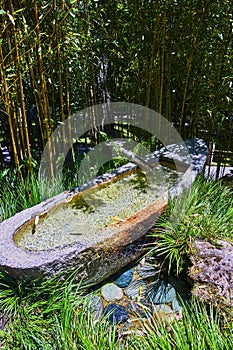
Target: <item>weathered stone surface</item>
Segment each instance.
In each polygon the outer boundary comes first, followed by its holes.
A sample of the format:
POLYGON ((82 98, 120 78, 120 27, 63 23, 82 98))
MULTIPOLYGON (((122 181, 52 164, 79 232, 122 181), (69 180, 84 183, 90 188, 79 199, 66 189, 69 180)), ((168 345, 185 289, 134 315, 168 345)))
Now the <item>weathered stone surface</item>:
POLYGON ((134 301, 136 300, 131 300, 128 306, 129 309, 131 313, 136 314, 136 316, 140 316, 142 318, 149 318, 152 314, 152 306, 147 300, 142 298, 141 300, 140 298, 140 302, 134 301))
POLYGON ((153 265, 149 264, 142 264, 144 265, 139 264, 136 268, 139 275, 142 279, 145 279, 155 277, 156 275, 158 276, 160 272, 160 270, 155 268, 153 265))
MULTIPOLYGON (((173 186, 169 192, 171 199, 182 194, 185 189, 190 188, 196 177, 202 170, 208 153, 207 147, 204 141, 200 139, 190 139, 185 141, 186 147, 188 148, 190 156, 190 165, 187 169, 185 173, 177 183, 175 186, 173 186)), ((176 163, 179 170, 179 161, 182 163, 184 151, 181 147, 177 147, 180 145, 172 145, 175 149, 175 151, 171 152, 168 145, 165 150, 165 152, 161 153, 161 160, 167 160, 167 158, 173 159, 176 163)))
POLYGON ((144 297, 146 290, 146 284, 142 279, 138 279, 131 282, 131 284, 126 288, 125 289, 125 294, 130 298, 134 300, 141 299, 139 298, 144 297))
POLYGON ((128 312, 126 308, 117 304, 109 304, 104 311, 104 315, 109 317, 110 322, 115 325, 118 324, 124 323, 127 321, 128 317, 128 312))
POLYGON ((196 240, 193 249, 193 253, 189 256, 193 265, 190 269, 189 274, 194 283, 193 293, 200 299, 206 302, 212 303, 217 307, 233 307, 233 245, 226 241, 219 240, 216 245, 210 243, 206 241, 196 240))
POLYGON ((89 303, 86 311, 89 312, 93 313, 92 314, 95 319, 98 319, 102 316, 103 312, 103 304, 101 299, 100 296, 96 295, 92 297, 89 303))
POLYGON ((174 287, 172 287, 172 285, 164 281, 161 281, 159 280, 150 286, 146 294, 148 300, 154 304, 163 304, 172 302, 176 297, 176 291, 174 287))
POLYGON ((154 315, 155 319, 159 317, 160 320, 163 320, 168 322, 172 322, 175 318, 179 319, 181 318, 180 314, 177 318, 177 315, 175 311, 169 306, 165 304, 161 304, 157 305, 154 305, 154 315))
POLYGON ((118 287, 123 288, 127 287, 131 282, 133 277, 134 271, 133 269, 130 269, 126 271, 117 278, 114 282, 118 287))
POLYGON ((16 214, 15 216, 5 221, 0 224, 0 269, 11 274, 15 278, 33 279, 50 277, 56 273, 71 269, 77 269, 77 279, 82 280, 84 282, 95 284, 104 280, 143 255, 149 238, 144 237, 148 230, 166 207, 166 201, 160 199, 123 222, 120 222, 111 227, 111 235, 100 235, 93 237, 82 243, 76 243, 55 249, 34 252, 26 250, 17 246, 14 241, 14 235, 18 228, 36 216, 55 205, 61 200, 65 199, 64 193, 50 200, 16 214))
POLYGON ((172 302, 172 308, 175 312, 179 312, 178 313, 182 311, 182 306, 180 302, 175 298, 172 302))
POLYGON ((158 312, 166 314, 174 314, 174 310, 171 310, 173 309, 169 306, 165 304, 157 304, 159 305, 154 305, 155 310, 158 312))
POLYGON ((103 297, 107 302, 112 301, 114 301, 122 299, 123 295, 123 293, 122 289, 113 283, 109 283, 105 285, 101 288, 101 293, 103 297))
MULTIPOLYGON (((115 223, 110 229, 106 228, 102 235, 91 236, 90 239, 83 242, 68 244, 55 249, 50 249, 42 251, 31 251, 18 247, 14 241, 14 235, 21 226, 35 221, 36 217, 65 202, 75 196, 76 190, 69 192, 64 192, 33 207, 25 210, 4 221, 0 225, 0 269, 11 274, 15 278, 23 278, 28 280, 49 277, 59 272, 65 273, 65 271, 77 269, 77 279, 84 283, 95 284, 104 280, 139 258, 145 251, 144 249, 148 242, 145 235, 153 225, 166 207, 167 201, 163 196, 139 211, 122 222, 115 223)), ((175 187, 170 189, 171 196, 181 193, 185 186, 190 186, 197 174, 203 166, 206 154, 204 147, 201 156, 192 157, 191 165, 175 187)), ((195 150, 199 148, 201 140, 194 140, 191 142, 193 155, 198 154, 195 150)), ((98 184, 97 180, 94 185, 98 184)))

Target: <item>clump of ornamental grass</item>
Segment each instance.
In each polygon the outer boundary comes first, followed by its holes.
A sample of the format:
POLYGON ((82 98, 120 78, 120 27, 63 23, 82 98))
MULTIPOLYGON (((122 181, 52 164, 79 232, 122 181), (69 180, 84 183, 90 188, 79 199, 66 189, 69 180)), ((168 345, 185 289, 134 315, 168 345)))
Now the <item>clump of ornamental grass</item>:
POLYGON ((153 248, 156 254, 163 256, 165 262, 168 263, 168 271, 170 272, 172 266, 175 266, 177 274, 181 272, 186 262, 186 259, 192 247, 192 243, 197 239, 207 240, 216 244, 218 239, 227 239, 233 242, 233 197, 229 188, 220 181, 215 182, 211 180, 208 181, 199 176, 190 189, 185 191, 181 196, 172 201, 170 199, 167 212, 158 220, 155 228, 151 233, 156 239, 153 248))
POLYGON ((233 344, 233 338, 228 336, 232 332, 233 322, 224 323, 224 321, 211 305, 207 307, 206 305, 196 300, 194 298, 190 304, 183 305, 183 315, 181 320, 173 319, 173 321, 167 321, 163 318, 154 316, 149 323, 143 322, 142 325, 142 330, 144 330, 144 336, 140 339, 134 339, 135 343, 134 342, 135 349, 176 350, 187 350, 191 349, 206 350, 217 350, 222 349, 227 350, 232 348, 233 344))
POLYGON ((12 216, 18 212, 39 203, 40 199, 39 189, 38 182, 34 173, 26 175, 24 180, 20 177, 17 171, 7 168, 0 172, 0 201, 1 219, 4 220, 12 216))
POLYGON ((115 345, 115 327, 108 324, 105 316, 97 322, 89 306, 91 296, 84 295, 84 290, 76 280, 76 272, 67 272, 66 277, 57 275, 50 279, 43 282, 37 281, 29 284, 25 281, 15 281, 10 276, 5 273, 1 273, 0 278, 0 313, 7 320, 6 325, 4 330, 0 332, 0 340, 6 349, 67 349, 118 349, 115 345))
POLYGON ((74 274, 68 274, 65 279, 58 275, 44 282, 27 284, 22 281, 14 281, 5 274, 0 275, 0 313, 6 312, 7 322, 5 329, 0 332, 0 342, 4 349, 24 349, 69 350, 84 349, 97 350, 144 349, 150 349, 167 350, 171 349, 184 350, 193 349, 204 350, 208 349, 215 350, 220 349, 231 350, 233 345, 232 334, 232 321, 225 323, 211 306, 207 307, 202 303, 194 299, 190 304, 183 304, 182 318, 178 320, 175 318, 169 321, 165 318, 161 318, 155 313, 146 320, 141 318, 137 324, 137 328, 131 330, 128 335, 122 336, 115 326, 110 325, 105 315, 97 320, 90 307, 90 300, 93 295, 86 294, 77 282, 74 274))

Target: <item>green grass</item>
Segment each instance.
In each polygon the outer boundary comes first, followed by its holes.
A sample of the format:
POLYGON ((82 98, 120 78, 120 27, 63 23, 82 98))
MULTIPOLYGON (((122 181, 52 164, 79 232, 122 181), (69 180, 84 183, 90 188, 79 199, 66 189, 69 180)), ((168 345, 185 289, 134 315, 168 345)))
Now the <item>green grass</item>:
MULTIPOLYGON (((56 178, 54 181, 43 179, 39 181, 36 169, 34 169, 32 175, 26 171, 26 175, 24 176, 24 180, 20 179, 19 175, 16 170, 14 170, 7 168, 0 170, 0 217, 2 221, 25 209, 37 204, 41 201, 52 197, 66 190, 74 187, 78 187, 78 169, 80 162, 79 158, 72 168, 65 166, 63 171, 62 178, 56 178)), ((97 176, 107 172, 112 171, 123 164, 127 163, 127 159, 119 156, 104 164, 100 169, 96 169, 97 176)))
POLYGON ((156 316, 147 322, 143 321, 138 326, 144 335, 133 334, 129 337, 116 337, 116 328, 108 323, 106 317, 96 320, 90 310, 89 304, 91 295, 85 295, 83 291, 75 281, 75 273, 64 280, 57 276, 41 284, 27 285, 22 282, 17 282, 5 275, 1 274, 0 279, 0 312, 7 314, 8 320, 5 330, 0 332, 0 341, 4 349, 66 350, 85 349, 91 350, 150 349, 156 349, 167 350, 171 349, 184 350, 193 349, 203 350, 232 349, 233 341, 231 334, 233 325, 232 321, 225 323, 210 305, 208 309, 202 304, 194 300, 191 305, 183 306, 183 319, 179 321, 175 319, 169 322, 156 316))
POLYGON ((81 292, 80 287, 74 280, 75 275, 70 275, 64 280, 57 276, 43 283, 31 285, 27 285, 22 282, 13 281, 9 276, 1 274, 0 283, 0 312, 6 314, 8 321, 5 331, 1 333, 1 339, 5 345, 5 349, 72 349, 114 349, 115 338, 114 329, 112 328, 110 333, 105 319, 103 318, 100 322, 96 323, 90 312, 87 312, 90 297, 84 297, 81 292))
POLYGON ((147 349, 161 349, 166 350, 179 349, 186 350, 193 349, 197 350, 218 349, 230 349, 233 344, 232 338, 228 338, 230 333, 232 330, 232 323, 228 323, 227 328, 221 325, 221 320, 218 314, 215 313, 212 307, 208 309, 202 304, 194 300, 192 303, 191 307, 185 308, 184 306, 183 321, 177 321, 176 319, 172 322, 166 323, 160 319, 152 323, 149 328, 149 334, 145 338, 146 350, 147 349))
POLYGON ((233 242, 233 201, 232 190, 225 185, 220 181, 206 181, 200 176, 194 183, 190 190, 187 190, 181 197, 169 202, 168 212, 160 218, 155 229, 151 233, 156 239, 154 246, 155 253, 163 256, 168 264, 170 270, 175 264, 177 274, 182 271, 186 262, 187 255, 192 248, 192 244, 196 238, 209 240, 211 242, 217 243, 217 239, 227 239, 233 242))
POLYGON ((36 178, 32 175, 26 177, 23 182, 19 177, 17 171, 13 171, 7 168, 0 172, 0 215, 3 221, 4 220, 12 216, 16 213, 22 210, 30 207, 40 202, 40 197, 38 185, 36 178))
MULTIPOLYGON (((92 350, 123 349, 150 349, 167 350, 171 349, 184 350, 188 349, 199 350, 231 350, 233 346, 232 334, 233 320, 224 321, 222 316, 210 306, 206 306, 196 300, 183 306, 183 319, 179 321, 166 322, 162 319, 154 316, 151 321, 141 323, 142 336, 133 333, 130 337, 116 339, 116 327, 110 326, 105 316, 97 321, 92 314, 89 305, 90 298, 75 280, 75 273, 67 275, 65 279, 58 276, 42 283, 38 281, 28 284, 22 280, 16 281, 6 274, 0 272, 0 311, 8 320, 6 327, 0 334, 0 345, 2 349, 11 350, 23 349, 60 350, 88 349, 92 350)), ((168 264, 170 271, 175 265, 175 269, 178 274, 185 266, 187 256, 190 251, 194 239, 199 238, 216 242, 220 237, 232 241, 233 213, 233 202, 232 189, 225 186, 220 182, 208 181, 199 178, 188 192, 175 201, 169 203, 168 211, 161 219, 157 228, 152 233, 156 238, 156 242, 153 248, 156 254, 161 254, 168 264)), ((29 180, 23 184, 19 180, 16 173, 11 174, 6 170, 0 174, 0 201, 3 217, 6 218, 18 211, 37 203, 39 200, 37 183, 29 180)))

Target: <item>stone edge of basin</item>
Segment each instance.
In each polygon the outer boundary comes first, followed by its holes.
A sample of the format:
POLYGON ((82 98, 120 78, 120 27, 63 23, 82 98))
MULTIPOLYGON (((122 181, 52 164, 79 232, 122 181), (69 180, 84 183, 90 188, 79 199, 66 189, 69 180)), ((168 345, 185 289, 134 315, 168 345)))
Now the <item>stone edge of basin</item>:
MULTIPOLYGON (((100 242, 79 243, 75 243, 52 250, 32 252, 16 246, 14 239, 15 232, 25 223, 40 214, 65 201, 66 198, 76 194, 76 190, 61 193, 37 205, 20 212, 0 224, 0 270, 8 273, 15 278, 34 279, 48 277, 67 269, 74 269, 79 266, 80 273, 78 273, 79 279, 86 280, 97 283, 102 281, 139 257, 143 254, 143 248, 146 244, 145 235, 155 222, 165 208, 167 203, 161 198, 147 207, 141 210, 134 215, 124 224, 120 223, 114 228, 112 237, 104 241, 100 242)), ((200 139, 192 139, 184 141, 190 153, 191 161, 187 170, 177 184, 170 189, 170 195, 172 198, 182 193, 184 189, 191 186, 197 175, 202 171, 207 155, 207 148, 204 142, 200 139)), ((175 147, 170 146, 161 149, 159 153, 155 151, 155 155, 158 159, 167 158, 177 159, 182 162, 182 147, 175 152, 170 151, 175 147)), ((136 168, 136 164, 130 163, 119 168, 118 172, 108 173, 108 177, 113 177, 117 175, 136 168)), ((105 180, 104 174, 96 179, 94 185, 99 183, 105 180)))

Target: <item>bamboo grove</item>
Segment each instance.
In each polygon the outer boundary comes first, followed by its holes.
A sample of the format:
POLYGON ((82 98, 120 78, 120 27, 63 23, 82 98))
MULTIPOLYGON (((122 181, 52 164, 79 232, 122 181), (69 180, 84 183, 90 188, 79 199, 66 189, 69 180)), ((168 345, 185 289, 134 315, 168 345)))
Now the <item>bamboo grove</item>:
MULTIPOLYGON (((132 1, 98 0, 94 1, 56 0, 49 1, 37 0, 0 0, 0 125, 1 129, 0 142, 6 143, 15 167, 19 169, 22 165, 31 170, 38 160, 52 131, 67 118, 77 111, 92 105, 109 101, 122 101, 135 103, 150 107, 163 115, 177 127, 184 137, 202 136, 208 142, 221 134, 221 146, 230 150, 232 142, 230 131, 232 111, 232 81, 233 71, 232 64, 233 22, 231 1, 189 0, 136 0, 132 1)), ((51 158, 54 151, 51 144, 51 158)))

